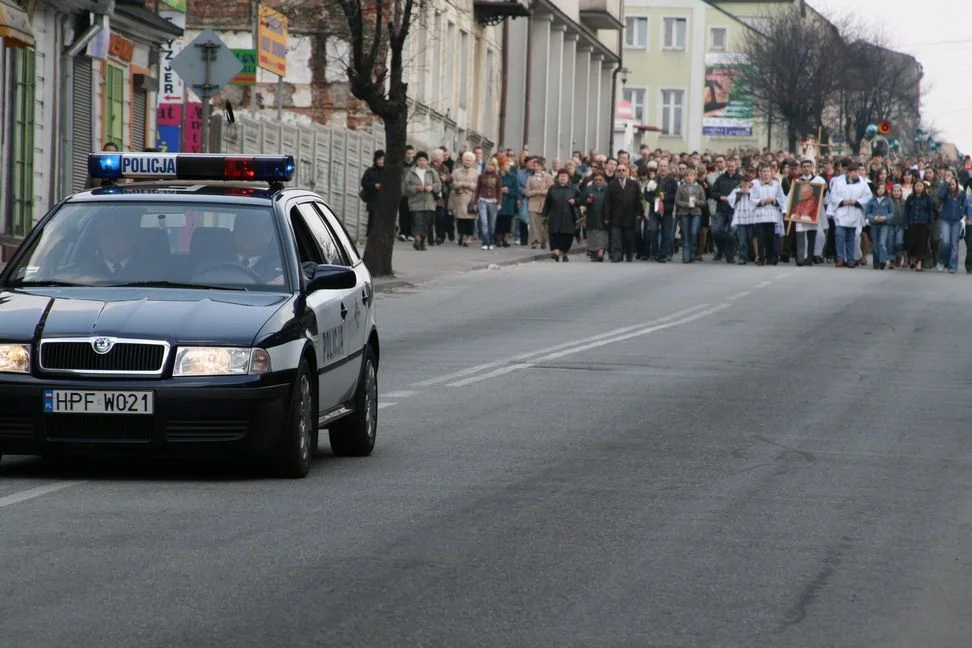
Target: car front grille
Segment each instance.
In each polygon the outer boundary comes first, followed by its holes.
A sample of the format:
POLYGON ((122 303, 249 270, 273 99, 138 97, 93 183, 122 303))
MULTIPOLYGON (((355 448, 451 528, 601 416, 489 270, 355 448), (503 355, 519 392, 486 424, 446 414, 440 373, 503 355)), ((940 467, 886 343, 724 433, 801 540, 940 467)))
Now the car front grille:
POLYGON ((92 340, 44 340, 40 346, 40 366, 42 370, 79 373, 116 374, 161 374, 167 354, 168 346, 165 342, 116 341, 107 353, 100 354, 95 351, 92 340))
POLYGON ((59 441, 82 441, 101 442, 105 441, 118 442, 143 443, 150 441, 153 434, 154 418, 150 416, 126 416, 75 414, 68 415, 54 415, 46 418, 46 430, 48 439, 59 441))
POLYGON ((0 416, 0 438, 11 439, 28 439, 34 436, 32 419, 24 417, 6 417, 0 416))

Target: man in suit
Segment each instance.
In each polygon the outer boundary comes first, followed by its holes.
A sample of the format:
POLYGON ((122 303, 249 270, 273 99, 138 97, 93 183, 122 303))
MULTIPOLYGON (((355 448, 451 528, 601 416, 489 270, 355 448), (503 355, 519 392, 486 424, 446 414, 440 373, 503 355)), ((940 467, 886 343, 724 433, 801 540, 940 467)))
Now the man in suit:
POLYGON ((630 170, 629 165, 623 164, 617 167, 616 177, 609 184, 606 193, 604 209, 604 223, 611 228, 610 256, 613 263, 620 262, 623 258, 628 262, 632 262, 634 257, 634 237, 635 225, 643 214, 643 207, 640 186, 636 178, 629 176, 630 170))
POLYGON ((96 238, 96 250, 93 256, 79 263, 76 269, 77 273, 92 282, 126 283, 145 280, 145 268, 136 258, 134 251, 140 227, 140 219, 127 216, 119 217, 101 216, 92 224, 96 238))
POLYGON ((236 263, 256 274, 265 283, 278 285, 283 283, 283 266, 274 235, 273 223, 268 214, 240 212, 235 219, 233 229, 233 236, 237 254, 236 263))

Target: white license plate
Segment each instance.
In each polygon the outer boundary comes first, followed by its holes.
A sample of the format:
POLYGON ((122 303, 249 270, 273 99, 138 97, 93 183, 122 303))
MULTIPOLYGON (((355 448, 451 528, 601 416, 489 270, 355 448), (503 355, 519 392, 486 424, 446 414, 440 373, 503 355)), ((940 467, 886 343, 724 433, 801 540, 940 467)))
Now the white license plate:
POLYGON ((44 391, 43 412, 48 413, 68 414, 72 413, 83 414, 152 414, 154 410, 154 394, 150 391, 102 391, 60 390, 48 389, 44 391))

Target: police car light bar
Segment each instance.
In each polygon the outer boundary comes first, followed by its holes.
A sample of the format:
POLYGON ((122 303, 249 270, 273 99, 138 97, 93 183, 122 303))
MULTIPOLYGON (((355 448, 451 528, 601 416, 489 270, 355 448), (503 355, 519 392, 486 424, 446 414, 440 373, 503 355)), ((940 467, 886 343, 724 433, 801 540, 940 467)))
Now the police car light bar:
POLYGON ((247 156, 212 154, 119 153, 91 153, 88 159, 88 169, 90 177, 111 180, 134 178, 146 179, 199 180, 219 181, 223 180, 260 182, 286 182, 291 180, 296 169, 293 155, 255 155, 247 156))

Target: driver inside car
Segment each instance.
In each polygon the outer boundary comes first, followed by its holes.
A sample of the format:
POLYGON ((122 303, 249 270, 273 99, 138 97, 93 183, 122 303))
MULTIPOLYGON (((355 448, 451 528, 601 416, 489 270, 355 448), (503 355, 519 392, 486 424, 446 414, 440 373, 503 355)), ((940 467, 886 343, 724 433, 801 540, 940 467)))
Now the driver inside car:
POLYGON ((115 283, 122 283, 140 280, 145 268, 135 257, 133 252, 140 224, 139 220, 130 218, 111 218, 103 217, 96 220, 93 224, 96 235, 97 246, 95 255, 80 264, 77 271, 95 281, 109 281, 115 283))
POLYGON ((236 216, 233 229, 233 236, 236 249, 236 263, 259 277, 261 281, 267 284, 282 285, 284 281, 284 271, 274 233, 273 221, 261 214, 240 213, 236 216))

